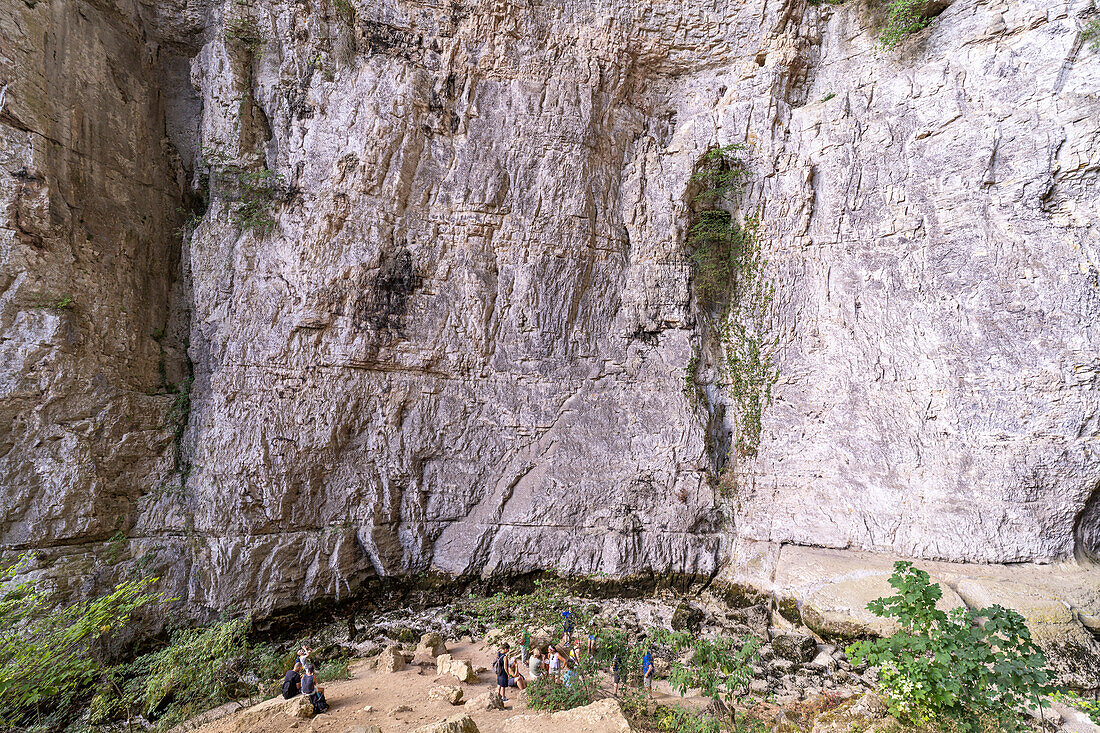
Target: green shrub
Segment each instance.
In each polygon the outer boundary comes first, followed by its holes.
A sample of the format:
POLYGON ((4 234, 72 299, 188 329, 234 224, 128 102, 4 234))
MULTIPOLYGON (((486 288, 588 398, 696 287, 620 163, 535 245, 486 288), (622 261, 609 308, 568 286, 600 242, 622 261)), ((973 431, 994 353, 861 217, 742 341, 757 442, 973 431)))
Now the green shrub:
POLYGON ((927 0, 885 0, 884 4, 887 15, 887 23, 880 33, 879 42, 885 48, 893 48, 900 44, 904 39, 931 24, 931 19, 925 17, 923 11, 927 0))
POLYGON ((930 575, 906 562, 897 562, 890 583, 898 593, 872 601, 867 607, 877 616, 896 619, 902 628, 889 638, 857 642, 846 649, 849 657, 855 664, 866 662, 879 669, 879 686, 894 716, 918 724, 942 722, 964 731, 979 731, 988 727, 987 721, 994 720, 1003 732, 1022 729, 1027 706, 1039 706, 1041 696, 1047 692, 1049 676, 1045 656, 1032 640, 1023 618, 1016 612, 996 605, 977 611, 956 608, 948 613, 935 608, 943 593, 938 585, 930 583, 930 575))
POLYGON ((702 695, 710 698, 717 709, 733 712, 733 703, 752 679, 752 666, 759 658, 759 641, 749 635, 740 638, 720 637, 709 639, 685 632, 669 631, 665 629, 650 629, 647 638, 650 644, 669 650, 674 653, 688 652, 671 664, 668 679, 669 684, 683 696, 690 689, 698 689, 702 695))
POLYGON ((103 668, 98 645, 117 634, 128 624, 133 613, 143 607, 166 603, 168 599, 147 589, 158 579, 146 578, 122 582, 109 591, 70 605, 61 605, 35 581, 16 582, 15 577, 27 568, 31 558, 25 555, 19 562, 0 570, 0 727, 62 727, 98 682, 103 668))
POLYGON ((350 659, 344 655, 336 658, 329 659, 319 665, 316 670, 318 677, 321 681, 336 681, 349 679, 349 669, 350 659))
POLYGON ((593 696, 590 685, 582 684, 579 679, 570 686, 556 682, 547 677, 541 677, 527 684, 525 692, 525 702, 527 707, 534 710, 557 711, 570 709, 586 705, 592 702, 593 696))
MULTIPOLYGON (((740 223, 720 205, 742 192, 749 176, 745 160, 747 144, 736 144, 712 149, 702 156, 690 180, 702 189, 692 200, 704 206, 694 217, 686 240, 693 266, 693 282, 697 300, 704 311, 703 318, 723 346, 724 360, 723 378, 727 379, 738 409, 738 436, 735 444, 738 455, 755 456, 761 437, 763 411, 771 403, 773 386, 779 377, 773 356, 778 342, 765 339, 775 292, 774 282, 765 275, 766 264, 758 234, 758 220, 753 216, 740 223)), ((694 382, 693 370, 685 379, 685 395, 694 382)))

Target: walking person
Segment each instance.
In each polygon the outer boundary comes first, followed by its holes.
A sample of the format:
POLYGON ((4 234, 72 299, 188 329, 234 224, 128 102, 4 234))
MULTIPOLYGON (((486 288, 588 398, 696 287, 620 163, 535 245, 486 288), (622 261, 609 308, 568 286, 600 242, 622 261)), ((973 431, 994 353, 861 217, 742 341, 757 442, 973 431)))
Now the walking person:
POLYGON ((564 635, 563 642, 567 647, 572 645, 572 636, 574 628, 574 619, 571 611, 566 610, 562 612, 563 620, 563 631, 564 635))
POLYGON ((642 658, 643 686, 646 690, 648 695, 652 696, 653 679, 654 667, 652 654, 648 646, 642 658))
POLYGON ((622 684, 625 682, 624 668, 621 651, 616 651, 611 666, 611 671, 615 688, 615 695, 619 696, 622 684))

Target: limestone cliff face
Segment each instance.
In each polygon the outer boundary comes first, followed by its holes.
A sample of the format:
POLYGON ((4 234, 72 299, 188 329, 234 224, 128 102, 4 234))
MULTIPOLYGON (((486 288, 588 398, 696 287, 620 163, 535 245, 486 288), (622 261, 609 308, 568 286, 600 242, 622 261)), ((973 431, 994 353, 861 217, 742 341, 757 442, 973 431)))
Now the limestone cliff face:
POLYGON ((2 540, 7 550, 38 546, 86 571, 118 549, 170 574, 194 607, 219 608, 239 602, 261 611, 354 592, 368 577, 433 572, 492 575, 546 568, 566 573, 716 573, 732 559, 789 543, 975 563, 1085 559, 1100 550, 1100 285, 1100 57, 1081 37, 1092 0, 939 3, 935 24, 893 52, 874 49, 881 14, 863 0, 813 6, 801 0, 726 2, 352 2, 161 3, 138 7, 58 2, 0 9, 3 169, 0 291, 2 540), (697 161, 713 146, 751 144, 749 189, 733 204, 739 216, 757 215, 775 297, 765 326, 780 370, 756 455, 726 456, 743 423, 716 364, 722 351, 699 318, 686 239, 697 161), (278 176, 258 204, 273 229, 241 228, 242 177, 264 166, 278 176), (172 231, 205 187, 210 204, 182 241, 172 231), (191 369, 190 414, 178 442, 169 423, 191 369), (706 399, 694 400, 683 384, 697 353, 706 399), (712 479, 720 468, 735 478, 733 495, 718 496, 712 479), (37 307, 38 295, 73 295, 72 307, 37 307))

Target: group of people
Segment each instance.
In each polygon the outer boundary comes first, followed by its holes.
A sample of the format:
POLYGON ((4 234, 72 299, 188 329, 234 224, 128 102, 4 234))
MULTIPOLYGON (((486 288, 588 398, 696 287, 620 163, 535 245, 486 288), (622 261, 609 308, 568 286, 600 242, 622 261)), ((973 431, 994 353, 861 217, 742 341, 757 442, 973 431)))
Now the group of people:
MULTIPOLYGON (((589 633, 586 642, 574 641, 574 622, 571 612, 563 611, 563 635, 561 643, 549 645, 545 653, 537 646, 532 649, 530 632, 525 631, 518 653, 513 653, 507 642, 501 644, 492 668, 496 676, 497 692, 503 702, 508 700, 507 692, 510 687, 523 691, 529 682, 544 677, 567 686, 574 684, 581 655, 595 656, 597 649, 597 639, 595 633, 589 633), (527 677, 522 673, 526 667, 527 677)), ((626 681, 626 666, 621 654, 614 654, 610 669, 617 695, 626 681)), ((653 656, 647 648, 642 659, 642 677, 644 689, 651 692, 654 672, 653 656)))
POLYGON ((313 650, 303 642, 293 666, 285 675, 282 687, 283 697, 288 700, 300 694, 306 695, 313 706, 315 714, 322 713, 329 709, 324 693, 324 688, 317 684, 315 667, 309 658, 313 650))

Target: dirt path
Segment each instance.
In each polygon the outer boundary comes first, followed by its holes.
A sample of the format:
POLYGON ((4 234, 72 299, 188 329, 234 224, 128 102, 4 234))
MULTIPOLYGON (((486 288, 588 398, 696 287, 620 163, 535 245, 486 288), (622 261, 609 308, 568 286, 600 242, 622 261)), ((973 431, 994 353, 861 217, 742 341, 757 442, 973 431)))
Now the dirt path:
MULTIPOLYGON (((194 729, 199 733, 285 733, 312 730, 318 733, 344 733, 349 726, 379 725, 384 733, 406 733, 418 727, 464 712, 469 712, 482 733, 506 733, 504 722, 518 715, 531 715, 524 702, 524 693, 511 689, 505 711, 465 711, 463 705, 453 706, 444 701, 429 699, 428 690, 437 685, 451 685, 461 687, 464 701, 495 689, 495 681, 490 670, 493 652, 482 645, 467 642, 447 644, 453 658, 470 660, 481 681, 476 684, 463 684, 451 675, 438 676, 434 666, 409 665, 405 670, 393 673, 375 671, 365 662, 354 663, 350 671, 352 679, 338 682, 321 682, 331 707, 330 711, 311 720, 296 721, 281 713, 252 725, 240 726, 237 713, 194 729), (371 711, 363 710, 370 705, 371 711)), ((553 730, 549 726, 537 725, 538 721, 528 719, 522 726, 525 730, 553 730)), ((667 691, 655 693, 658 698, 669 699, 667 691)), ((516 726, 510 726, 507 733, 514 733, 516 726)), ((549 714, 543 713, 539 716, 549 720, 549 714)))

